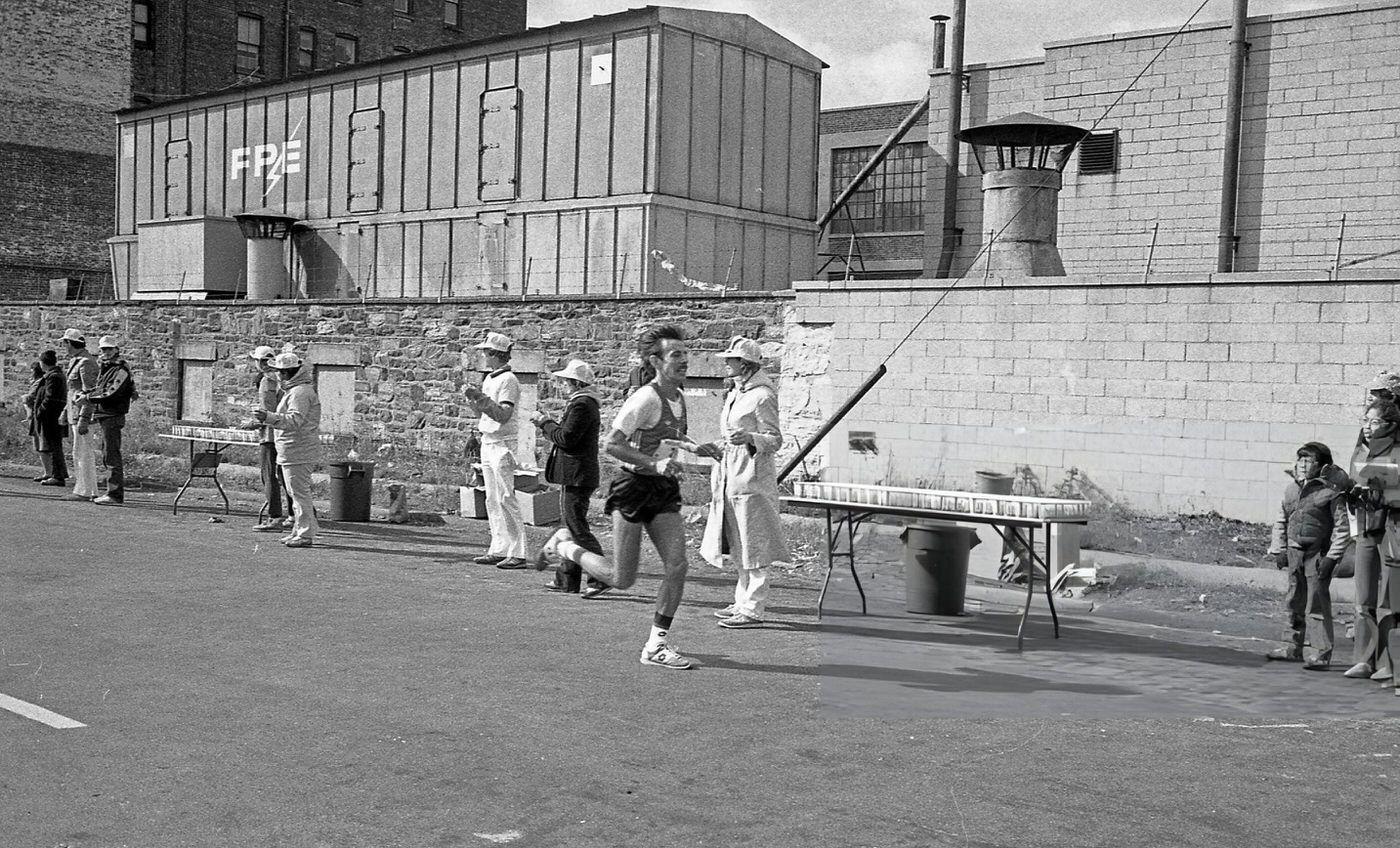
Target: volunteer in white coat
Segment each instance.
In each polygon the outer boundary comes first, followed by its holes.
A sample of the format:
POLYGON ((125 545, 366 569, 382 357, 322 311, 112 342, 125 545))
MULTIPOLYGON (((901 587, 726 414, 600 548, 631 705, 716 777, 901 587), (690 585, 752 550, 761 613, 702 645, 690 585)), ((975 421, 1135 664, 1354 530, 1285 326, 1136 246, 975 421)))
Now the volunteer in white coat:
POLYGON ((710 510, 700 553, 707 561, 718 567, 726 551, 739 569, 733 604, 716 612, 721 627, 732 629, 757 626, 762 623, 768 592, 767 566, 788 556, 779 518, 779 497, 774 456, 782 444, 777 391, 768 375, 762 370, 763 356, 757 341, 735 336, 723 354, 733 386, 726 396, 721 415, 721 437, 702 453, 717 457, 711 480, 710 510))
POLYGON ((520 399, 520 384, 509 363, 513 344, 510 338, 498 332, 489 332, 485 341, 475 346, 481 358, 481 369, 487 372, 480 389, 468 385, 464 390, 465 397, 479 415, 478 425, 481 441, 481 463, 486 492, 486 508, 491 539, 487 554, 473 558, 477 564, 492 564, 501 569, 522 569, 526 567, 526 537, 521 510, 515 492, 514 481, 517 464, 514 449, 518 434, 518 417, 516 412, 520 399))

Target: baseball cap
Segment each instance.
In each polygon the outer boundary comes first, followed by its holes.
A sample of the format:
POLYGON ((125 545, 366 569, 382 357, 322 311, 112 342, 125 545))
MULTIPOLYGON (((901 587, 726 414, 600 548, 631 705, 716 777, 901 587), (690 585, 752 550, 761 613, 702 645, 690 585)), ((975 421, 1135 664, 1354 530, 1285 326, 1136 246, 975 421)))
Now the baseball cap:
POLYGON ((509 353, 513 347, 513 343, 511 339, 503 334, 495 332, 488 332, 487 336, 485 341, 476 345, 475 348, 481 350, 492 350, 504 353, 509 353))
POLYGON ((119 348, 119 345, 114 337, 104 335, 99 339, 98 346, 100 348, 119 348))
POLYGON ((295 353, 291 352, 284 352, 276 355, 271 364, 274 369, 292 369, 301 367, 303 363, 303 359, 295 353))

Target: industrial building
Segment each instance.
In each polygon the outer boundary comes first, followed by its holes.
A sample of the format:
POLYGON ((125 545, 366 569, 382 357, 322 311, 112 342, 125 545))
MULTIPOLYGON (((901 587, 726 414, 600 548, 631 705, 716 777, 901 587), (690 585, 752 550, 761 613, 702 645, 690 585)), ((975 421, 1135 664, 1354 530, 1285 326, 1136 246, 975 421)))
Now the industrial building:
POLYGON ((436 297, 503 293, 610 293, 694 288, 783 289, 814 271, 815 164, 821 61, 745 15, 649 7, 262 85, 125 111, 118 118, 116 233, 110 242, 119 298, 436 297))
POLYGON ((59 297, 112 297, 109 252, 105 243, 113 231, 114 143, 112 113, 123 108, 282 79, 329 68, 524 30, 527 0, 91 0, 46 0, 38 3, 0 3, 7 44, 0 65, 0 213, 9 223, 0 241, 0 298, 46 297, 54 279, 59 297))

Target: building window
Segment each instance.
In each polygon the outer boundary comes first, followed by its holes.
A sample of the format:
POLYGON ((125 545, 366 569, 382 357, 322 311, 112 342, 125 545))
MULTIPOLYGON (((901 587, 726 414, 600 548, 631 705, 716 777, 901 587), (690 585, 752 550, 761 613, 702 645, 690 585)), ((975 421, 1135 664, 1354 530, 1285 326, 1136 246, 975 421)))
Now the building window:
POLYGON ((460 4, 459 0, 444 0, 443 7, 443 21, 444 25, 452 27, 457 27, 461 25, 460 16, 460 4))
MULTIPOLYGON (((880 165, 848 200, 845 208, 831 221, 832 233, 916 231, 924 227, 923 213, 926 143, 896 145, 880 165)), ((879 148, 871 147, 832 149, 832 175, 831 186, 833 198, 846 188, 879 148)))
POLYGON ((1079 145, 1079 172, 1083 175, 1109 174, 1118 172, 1117 141, 1117 131, 1100 133, 1090 133, 1083 138, 1079 145))
POLYGON ((236 72, 243 75, 251 75, 260 73, 262 69, 261 59, 262 45, 262 19, 257 17, 239 14, 237 20, 236 72))
POLYGON ((359 61, 359 43, 357 38, 349 35, 337 34, 335 38, 335 49, 334 62, 335 66, 340 66, 354 64, 359 61))
POLYGON ((152 10, 150 0, 134 0, 132 7, 132 32, 133 42, 136 46, 148 48, 152 46, 151 16, 152 10))
POLYGON ((406 16, 412 16, 412 0, 394 0, 393 9, 396 14, 406 16))
POLYGON ((316 31, 311 28, 300 28, 298 36, 296 59, 296 66, 299 71, 313 71, 316 66, 316 31))

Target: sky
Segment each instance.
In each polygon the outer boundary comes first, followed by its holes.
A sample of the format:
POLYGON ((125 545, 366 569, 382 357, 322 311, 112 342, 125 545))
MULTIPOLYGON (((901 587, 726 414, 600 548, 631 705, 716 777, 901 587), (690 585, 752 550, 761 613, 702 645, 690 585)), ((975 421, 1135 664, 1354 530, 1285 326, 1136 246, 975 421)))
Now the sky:
MULTIPOLYGON (((652 4, 748 14, 829 64, 822 81, 822 108, 831 108, 918 99, 927 87, 934 31, 929 16, 952 13, 952 0, 655 0, 652 4)), ((968 0, 964 60, 966 64, 1040 57, 1044 43, 1139 30, 1180 27, 1202 4, 1202 0, 1153 0, 1149 2, 1113 2, 1109 0, 968 0)), ((529 0, 528 25, 538 27, 649 5, 642 0, 529 0)), ((1248 5, 1250 17, 1346 4, 1331 0, 1255 0, 1248 5)), ((1228 21, 1232 13, 1232 0, 1206 0, 1195 23, 1228 21)))

